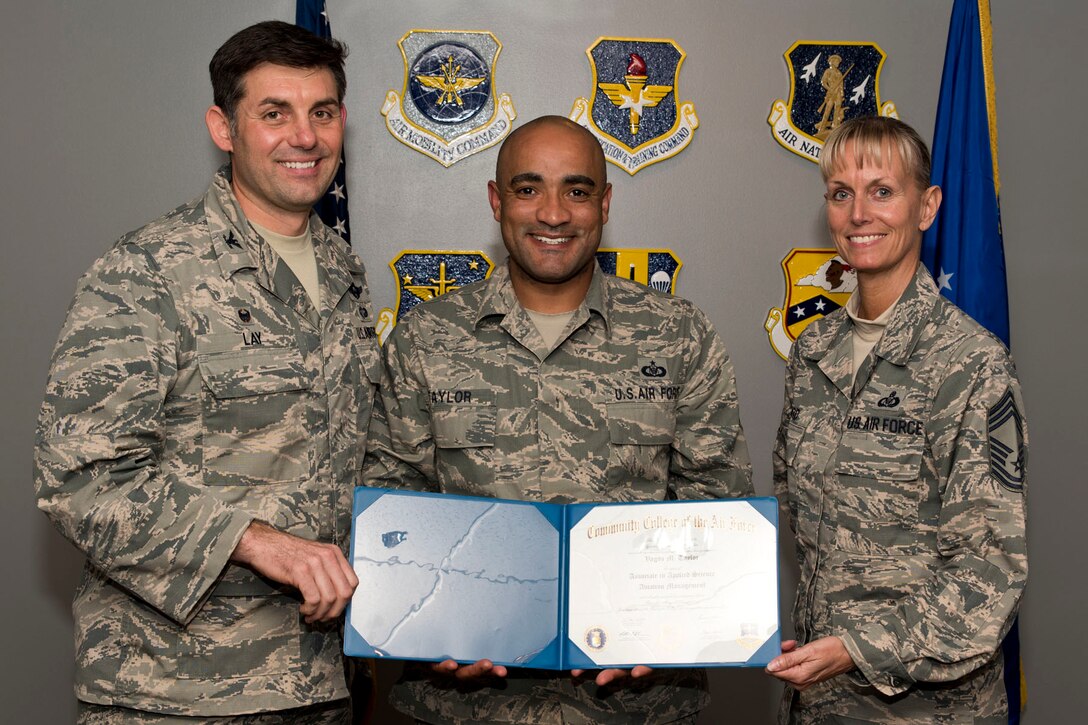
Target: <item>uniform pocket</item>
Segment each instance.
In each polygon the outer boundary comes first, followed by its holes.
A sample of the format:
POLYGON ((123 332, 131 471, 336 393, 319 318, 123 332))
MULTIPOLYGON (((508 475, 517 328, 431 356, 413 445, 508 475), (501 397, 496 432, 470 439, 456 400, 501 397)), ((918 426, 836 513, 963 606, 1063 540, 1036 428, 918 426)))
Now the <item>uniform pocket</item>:
POLYGON ((660 499, 664 494, 667 482, 671 449, 676 427, 674 406, 670 404, 635 402, 606 403, 610 444, 607 483, 610 489, 624 488, 623 495, 638 499, 645 498, 660 499))
POLYGON ((871 415, 852 419, 846 425, 855 427, 846 431, 843 436, 836 470, 842 474, 867 478, 876 478, 897 481, 908 481, 918 478, 925 444, 924 428, 921 422, 905 418, 890 418, 871 415))
POLYGON ((261 597, 251 596, 227 597, 212 596, 179 635, 177 645, 177 678, 182 679, 203 679, 216 680, 289 674, 301 667, 300 626, 298 604, 293 599, 282 596, 261 597))
POLYGON ((209 485, 244 485, 291 482, 307 478, 310 473, 310 445, 306 422, 307 393, 312 385, 300 352, 293 348, 258 348, 251 350, 199 354, 198 365, 204 384, 202 395, 203 434, 202 450, 204 482, 209 485))
POLYGON ((449 449, 466 448, 494 447, 497 413, 494 403, 479 404, 460 406, 435 405, 432 409, 432 422, 436 447, 449 449))
POLYGON ((922 440, 904 441, 899 448, 887 445, 874 445, 869 441, 859 443, 844 436, 835 466, 840 484, 834 488, 840 526, 836 530, 837 543, 840 549, 872 555, 893 555, 925 551, 924 539, 919 530, 921 508, 928 495, 929 483, 921 477, 922 453, 922 440))
POLYGON ((614 444, 623 445, 669 445, 673 442, 676 426, 674 406, 654 403, 630 402, 606 403, 610 441, 614 444))
POLYGON ((801 442, 805 434, 805 428, 794 423, 787 423, 785 427, 784 444, 784 461, 792 470, 796 465, 796 460, 800 447, 801 442))

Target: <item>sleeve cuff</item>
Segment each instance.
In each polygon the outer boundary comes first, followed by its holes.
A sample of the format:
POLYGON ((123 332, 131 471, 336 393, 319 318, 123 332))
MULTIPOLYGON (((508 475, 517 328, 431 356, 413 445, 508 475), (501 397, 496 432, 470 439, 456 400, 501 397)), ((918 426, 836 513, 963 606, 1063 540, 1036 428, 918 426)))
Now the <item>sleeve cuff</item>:
POLYGON ((893 696, 903 692, 910 688, 914 682, 907 677, 906 668, 894 652, 880 648, 872 643, 892 641, 892 635, 877 624, 870 624, 861 629, 860 638, 851 633, 842 632, 838 635, 857 669, 848 675, 857 683, 871 685, 884 695, 893 696))

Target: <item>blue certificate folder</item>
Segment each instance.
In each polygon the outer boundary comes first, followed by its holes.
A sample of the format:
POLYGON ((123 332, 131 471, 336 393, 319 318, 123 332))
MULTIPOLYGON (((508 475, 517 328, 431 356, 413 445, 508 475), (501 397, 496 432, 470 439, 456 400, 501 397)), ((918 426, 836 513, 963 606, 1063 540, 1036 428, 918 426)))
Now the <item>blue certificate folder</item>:
POLYGON ((344 650, 347 655, 412 660, 473 662, 485 658, 502 665, 550 669, 592 669, 604 667, 765 666, 780 650, 778 608, 777 501, 773 498, 638 503, 548 504, 357 487, 354 501, 351 561, 360 582, 347 612, 344 650))

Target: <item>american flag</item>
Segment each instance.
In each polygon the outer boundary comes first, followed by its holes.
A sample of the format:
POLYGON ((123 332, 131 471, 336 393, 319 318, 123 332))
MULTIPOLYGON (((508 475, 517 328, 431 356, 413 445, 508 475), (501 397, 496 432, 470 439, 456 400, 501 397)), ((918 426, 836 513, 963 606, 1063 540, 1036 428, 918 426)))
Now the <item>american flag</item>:
MULTIPOLYGON (((313 208, 324 223, 335 230, 350 246, 351 238, 348 211, 348 198, 346 186, 346 165, 344 153, 342 149, 340 164, 329 190, 313 208)), ((296 0, 296 24, 324 38, 332 37, 325 0, 296 0)))

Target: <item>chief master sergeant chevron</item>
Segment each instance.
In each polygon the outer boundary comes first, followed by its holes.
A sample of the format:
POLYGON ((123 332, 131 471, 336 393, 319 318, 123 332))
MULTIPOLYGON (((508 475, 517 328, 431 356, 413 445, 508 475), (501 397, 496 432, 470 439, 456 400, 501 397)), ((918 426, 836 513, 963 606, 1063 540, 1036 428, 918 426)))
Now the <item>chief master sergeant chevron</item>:
MULTIPOLYGON (((489 278, 416 307, 394 330, 383 351, 392 379, 381 395, 389 416, 393 452, 410 465, 394 471, 368 466, 364 473, 368 486, 402 486, 448 493, 554 502, 599 501, 653 501, 752 495, 750 461, 741 426, 733 370, 723 344, 704 315, 691 303, 603 273, 594 262, 612 197, 600 144, 587 130, 563 118, 549 115, 520 126, 503 143, 488 196, 510 258, 489 278)), ((396 707, 425 723, 692 723, 709 698, 704 670, 690 669, 558 673, 495 666, 487 659, 464 667, 450 660, 436 665, 410 663, 392 695, 396 707)))
POLYGON ((337 620, 358 582, 341 549, 347 540, 352 488, 358 481, 376 387, 382 378, 363 266, 344 242, 310 213, 341 163, 345 47, 274 20, 235 33, 216 53, 210 65, 215 104, 205 116, 213 142, 230 156, 204 195, 123 238, 82 277, 54 353, 36 439, 35 477, 39 506, 88 559, 74 601, 79 722, 219 722, 218 717, 246 714, 245 722, 335 723, 350 718, 337 620))

